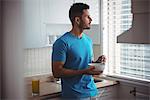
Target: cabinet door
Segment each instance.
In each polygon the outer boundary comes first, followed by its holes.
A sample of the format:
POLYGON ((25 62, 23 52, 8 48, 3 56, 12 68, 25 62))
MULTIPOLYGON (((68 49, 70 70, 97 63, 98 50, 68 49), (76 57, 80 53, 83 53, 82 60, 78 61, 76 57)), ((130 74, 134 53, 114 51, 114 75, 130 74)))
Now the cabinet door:
POLYGON ((108 87, 100 88, 99 91, 100 92, 99 97, 100 100, 118 100, 117 97, 117 90, 116 92, 117 86, 110 86, 108 87))
POLYGON ((123 98, 125 99, 132 100, 149 100, 149 90, 147 86, 140 85, 127 83, 120 83, 118 90, 120 90, 118 92, 119 96, 118 94, 120 100, 123 98))
POLYGON ((92 18, 93 19, 92 24, 99 24, 99 0, 93 0, 95 1, 87 0, 45 0, 41 1, 46 3, 44 3, 44 7, 45 7, 43 12, 45 13, 42 15, 45 15, 44 22, 45 23, 63 24, 71 24, 69 17, 69 10, 71 6, 74 2, 74 1, 77 2, 81 2, 86 3, 90 6, 90 10, 89 10, 91 14, 90 14, 92 18))
POLYGON ((40 47, 44 45, 44 34, 41 29, 41 13, 40 4, 40 0, 24 0, 24 17, 25 21, 24 25, 25 29, 25 48, 31 48, 40 47))
POLYGON ((45 23, 49 23, 60 24, 71 24, 70 20, 69 19, 69 10, 72 4, 73 4, 73 0, 44 0, 46 6, 45 7, 45 11, 44 11, 46 16, 45 17, 45 23))
POLYGON ((137 86, 136 89, 136 100, 150 100, 149 95, 149 88, 147 87, 141 86, 137 86))
POLYGON ((99 7, 100 9, 100 0, 75 0, 75 2, 80 2, 88 4, 90 6, 89 13, 90 11, 90 15, 92 19, 92 24, 99 24, 99 13, 100 15, 99 11, 100 13, 99 7))
POLYGON ((134 92, 130 92, 134 90, 134 87, 124 84, 120 84, 118 88, 118 96, 119 100, 125 99, 126 100, 136 100, 135 95, 134 97, 134 92))
POLYGON ((66 24, 71 23, 69 19, 69 9, 72 4, 73 4, 73 0, 26 0, 24 1, 24 5, 25 23, 25 48, 36 48, 46 46, 47 42, 46 38, 47 38, 46 30, 46 26, 48 23, 59 24, 66 24))

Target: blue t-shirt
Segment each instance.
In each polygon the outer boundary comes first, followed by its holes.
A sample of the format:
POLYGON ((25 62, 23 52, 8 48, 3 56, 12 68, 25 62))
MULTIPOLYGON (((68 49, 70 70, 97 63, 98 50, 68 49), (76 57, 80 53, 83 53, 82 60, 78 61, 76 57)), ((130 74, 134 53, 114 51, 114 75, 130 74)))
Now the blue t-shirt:
MULTIPOLYGON (((82 38, 78 38, 78 37, 69 32, 68 32, 63 35, 63 36, 56 40, 56 41, 53 46, 52 56, 52 60, 53 62, 58 61, 64 62, 64 66, 63 67, 67 69, 77 70, 81 70, 87 68, 89 63, 92 61, 93 51, 92 46, 92 42, 90 38, 87 35, 83 34, 82 33, 82 38)), ((94 82, 93 79, 92 75, 77 75, 75 76, 65 77, 61 78, 62 90, 62 95, 63 97, 78 98, 85 97, 96 96, 98 92, 94 82)))

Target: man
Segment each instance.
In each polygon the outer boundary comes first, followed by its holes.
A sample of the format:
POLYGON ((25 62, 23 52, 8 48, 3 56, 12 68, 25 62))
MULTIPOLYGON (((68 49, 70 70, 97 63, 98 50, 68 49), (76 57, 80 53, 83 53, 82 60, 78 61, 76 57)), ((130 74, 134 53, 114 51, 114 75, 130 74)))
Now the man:
MULTIPOLYGON (((72 28, 70 32, 67 32, 62 36, 58 39, 56 41, 53 46, 52 59, 52 69, 54 77, 61 78, 62 90, 62 97, 69 100, 76 99, 76 100, 81 99, 85 99, 89 98, 94 97, 98 94, 98 91, 93 80, 92 74, 93 75, 98 75, 102 73, 98 71, 94 71, 95 66, 87 66, 89 65, 87 64, 92 62, 93 53, 92 46, 92 42, 90 38, 85 34, 83 32, 84 29, 90 29, 90 25, 92 20, 89 14, 89 6, 86 4, 80 3, 76 3, 71 6, 71 7, 69 11, 69 17, 71 21, 72 25, 72 28)), ((98 60, 95 62, 105 62, 105 57, 101 56, 100 56, 98 60)))

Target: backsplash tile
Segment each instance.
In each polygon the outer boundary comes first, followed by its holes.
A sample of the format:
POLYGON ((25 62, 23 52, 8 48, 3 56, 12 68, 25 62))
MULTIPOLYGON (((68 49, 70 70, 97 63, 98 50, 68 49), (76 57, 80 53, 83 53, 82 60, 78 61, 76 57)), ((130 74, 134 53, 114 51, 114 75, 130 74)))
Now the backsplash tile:
POLYGON ((33 48, 25 49, 24 52, 24 64, 25 72, 25 76, 31 76, 45 74, 50 74, 52 73, 51 68, 51 47, 45 47, 43 48, 33 48))
MULTIPOLYGON (((51 63, 51 58, 52 48, 50 45, 49 47, 37 48, 33 48, 25 49, 24 52, 24 64, 25 72, 25 76, 32 76, 39 75, 52 74, 51 63)), ((94 57, 95 59, 93 60, 97 60, 97 59, 100 55, 100 45, 93 45, 94 49, 93 48, 94 53, 94 57)))

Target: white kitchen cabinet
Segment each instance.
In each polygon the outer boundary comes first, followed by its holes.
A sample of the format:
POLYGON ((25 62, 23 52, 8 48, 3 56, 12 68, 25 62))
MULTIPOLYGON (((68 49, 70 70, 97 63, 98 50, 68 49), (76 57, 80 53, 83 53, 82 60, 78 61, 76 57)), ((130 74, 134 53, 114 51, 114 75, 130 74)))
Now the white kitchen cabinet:
POLYGON ((62 24, 71 24, 69 17, 69 10, 71 6, 74 2, 80 2, 87 3, 90 7, 90 14, 92 18, 93 19, 92 24, 99 24, 99 4, 100 6, 99 0, 93 0, 95 1, 87 0, 44 0, 42 1, 43 3, 45 8, 43 10, 44 13, 42 14, 45 16, 44 21, 44 23, 62 24))
MULTIPOLYGON (((25 0, 24 3, 24 10, 25 28, 25 43, 24 47, 27 48, 37 48, 46 46, 48 43, 47 39, 48 37, 46 29, 47 24, 51 23, 54 24, 71 24, 69 18, 69 9, 73 2, 72 0, 38 0, 25 0)), ((58 29, 53 29, 56 30, 58 29)))
POLYGON ((129 92, 131 91, 135 88, 127 85, 120 85, 119 83, 118 90, 118 99, 132 100, 135 100, 135 96, 129 92))
POLYGON ((107 87, 101 88, 99 90, 101 94, 102 91, 102 95, 100 96, 100 100, 150 100, 149 89, 150 87, 138 84, 134 84, 123 82, 119 82, 119 84, 117 85, 107 87))
POLYGON ((102 88, 99 88, 100 96, 99 94, 99 99, 102 100, 117 100, 117 93, 116 95, 117 91, 117 85, 113 85, 115 86, 110 86, 102 88))
MULTIPOLYGON (((71 6, 74 2, 81 2, 86 3, 90 5, 90 15, 92 16, 93 22, 92 20, 92 25, 90 30, 85 30, 85 34, 86 33, 92 38, 93 42, 93 44, 100 44, 100 37, 99 12, 99 0, 93 0, 95 1, 87 0, 24 0, 24 10, 25 28, 25 48, 37 48, 46 46, 48 43, 48 36, 51 35, 61 35, 64 33, 64 29, 69 29, 68 28, 68 25, 72 25, 71 24, 69 17, 69 10, 71 6), (59 27, 53 28, 49 27, 49 25, 54 25, 59 27), (63 26, 63 28, 61 27, 58 26, 63 26)), ((69 30, 65 30, 67 31, 69 30)))
POLYGON ((55 24, 71 24, 69 17, 69 9, 73 3, 73 0, 44 0, 42 1, 44 5, 43 13, 44 15, 44 23, 55 24))
MULTIPOLYGON (((43 5, 45 5, 41 8, 45 8, 43 10, 44 14, 43 12, 43 22, 47 24, 46 25, 47 35, 55 35, 57 34, 62 35, 64 33, 64 29, 67 29, 68 27, 69 23, 71 26, 71 23, 69 17, 69 10, 72 4, 75 3, 80 2, 87 3, 90 7, 90 14, 92 18, 92 25, 90 30, 85 30, 84 33, 85 33, 89 36, 90 36, 93 41, 93 44, 100 44, 100 32, 101 34, 100 29, 101 29, 100 27, 101 25, 99 23, 100 15, 99 17, 100 11, 100 1, 98 0, 90 1, 92 0, 63 0, 59 1, 55 0, 44 0, 43 3, 44 1, 43 5), (50 25, 52 26, 51 28, 49 27, 50 25), (52 27, 55 26, 55 28, 52 27), (60 27, 61 26, 63 27, 60 27)), ((69 30, 65 30, 67 31, 69 30)))
POLYGON ((120 100, 124 99, 125 100, 150 100, 149 95, 149 87, 141 85, 127 83, 123 82, 124 83, 121 82, 118 87, 118 93, 117 91, 118 95, 118 99, 120 100))
POLYGON ((44 27, 45 28, 44 22, 43 24, 42 19, 42 11, 40 3, 41 3, 41 0, 24 0, 24 16, 25 24, 24 22, 25 32, 25 46, 23 47, 27 48, 31 48, 42 47, 45 45, 46 41, 46 35, 44 27))
POLYGON ((135 94, 136 94, 135 98, 137 99, 135 100, 150 100, 149 95, 150 97, 149 93, 150 95, 149 91, 149 87, 140 86, 139 88, 139 86, 135 88, 136 90, 135 94))

